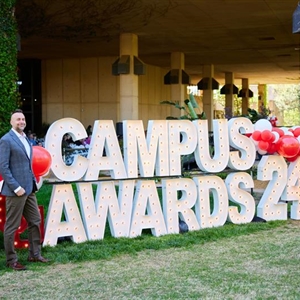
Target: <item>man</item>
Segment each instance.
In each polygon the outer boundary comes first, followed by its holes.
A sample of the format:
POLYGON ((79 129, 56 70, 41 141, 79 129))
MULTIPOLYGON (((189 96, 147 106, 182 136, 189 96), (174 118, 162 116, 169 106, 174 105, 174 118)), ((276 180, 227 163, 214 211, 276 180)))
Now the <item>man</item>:
POLYGON ((20 225, 22 215, 24 216, 28 224, 29 255, 28 262, 40 262, 45 263, 49 261, 41 255, 40 225, 41 219, 35 194, 37 189, 36 180, 32 170, 32 146, 29 142, 24 132, 26 125, 25 117, 21 109, 12 113, 10 122, 12 127, 10 131, 1 138, 0 143, 0 173, 4 179, 1 194, 6 196, 6 221, 4 229, 4 244, 7 266, 15 270, 24 270, 27 268, 18 262, 17 255, 14 246, 14 241, 15 233, 20 225))

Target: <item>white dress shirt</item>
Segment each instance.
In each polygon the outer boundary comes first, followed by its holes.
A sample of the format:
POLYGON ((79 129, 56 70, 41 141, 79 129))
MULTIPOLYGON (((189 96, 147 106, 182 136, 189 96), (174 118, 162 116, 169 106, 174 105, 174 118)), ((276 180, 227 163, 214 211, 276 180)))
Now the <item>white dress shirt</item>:
MULTIPOLYGON (((23 131, 22 134, 18 133, 15 129, 12 128, 12 130, 17 136, 20 140, 24 146, 28 157, 30 157, 30 146, 25 134, 24 133, 23 131)), ((16 193, 23 187, 19 186, 18 188, 13 191, 16 193)))
POLYGON ((23 144, 24 146, 28 157, 30 157, 30 146, 28 141, 24 132, 21 133, 23 134, 18 133, 16 130, 12 129, 12 130, 18 137, 23 144))

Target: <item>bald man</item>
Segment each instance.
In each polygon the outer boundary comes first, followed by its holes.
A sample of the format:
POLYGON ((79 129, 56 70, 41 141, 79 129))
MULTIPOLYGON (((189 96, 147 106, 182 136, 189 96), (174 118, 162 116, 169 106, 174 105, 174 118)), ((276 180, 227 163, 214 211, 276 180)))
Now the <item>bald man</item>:
POLYGON ((1 192, 0 193, 6 197, 6 220, 4 228, 4 243, 7 267, 11 268, 16 271, 25 270, 25 266, 18 262, 17 254, 14 248, 14 241, 15 233, 20 225, 22 216, 24 216, 28 224, 29 255, 28 262, 40 262, 45 263, 49 261, 41 255, 41 244, 40 227, 41 217, 39 211, 35 192, 37 189, 36 180, 32 170, 32 147, 24 132, 26 125, 25 117, 21 109, 12 113, 10 122, 12 127, 10 131, 1 138, 0 143, 0 173, 4 180, 1 192))

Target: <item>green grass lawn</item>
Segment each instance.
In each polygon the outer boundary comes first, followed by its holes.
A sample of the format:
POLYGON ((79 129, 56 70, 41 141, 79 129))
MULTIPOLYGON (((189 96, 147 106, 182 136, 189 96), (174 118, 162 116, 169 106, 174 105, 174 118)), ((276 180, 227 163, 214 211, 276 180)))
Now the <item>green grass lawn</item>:
MULTIPOLYGON (((300 270, 299 265, 300 227, 297 221, 282 222, 252 224, 240 226, 225 226, 218 229, 210 229, 197 232, 156 238, 149 236, 144 236, 132 240, 124 239, 105 239, 101 242, 89 242, 77 245, 70 243, 61 244, 53 248, 45 248, 43 253, 53 261, 49 264, 27 264, 28 270, 23 272, 16 272, 1 268, 0 299, 299 299, 300 289, 299 282, 300 270)), ((21 259, 24 263, 26 254, 21 251, 21 259)))
MULTIPOLYGON (((162 250, 177 247, 187 247, 193 245, 202 244, 224 238, 228 238, 252 233, 263 230, 268 230, 280 226, 286 222, 281 221, 275 221, 264 223, 253 223, 238 225, 228 223, 221 227, 202 229, 198 231, 193 231, 183 234, 171 234, 159 237, 152 236, 150 230, 145 229, 140 237, 132 238, 115 238, 111 236, 108 224, 106 225, 105 236, 104 240, 88 241, 83 243, 77 244, 69 240, 58 243, 56 247, 43 247, 43 255, 49 257, 54 262, 60 263, 81 262, 98 259, 108 259, 123 254, 134 254, 146 249, 162 250)), ((44 205, 45 218, 47 214, 47 211, 52 189, 52 185, 48 184, 44 184, 37 194, 39 205, 44 205)), ((0 272, 8 270, 5 266, 5 259, 3 241, 3 233, 0 231, 0 257, 2 265, 0 261, 0 272)), ((18 249, 20 261, 25 263, 27 256, 27 249, 18 249)), ((26 231, 21 237, 26 240, 27 236, 26 231)), ((73 185, 75 194, 76 190, 73 185)))
MULTIPOLYGON (((299 299, 300 291, 298 280, 300 273, 299 262, 300 230, 299 221, 288 221, 275 221, 264 223, 252 223, 241 225, 227 224, 221 227, 204 229, 192 232, 154 237, 146 230, 138 238, 114 238, 108 235, 102 240, 76 244, 71 241, 63 242, 54 247, 43 247, 43 255, 51 260, 50 264, 31 264, 26 261, 27 249, 18 250, 19 260, 27 266, 29 270, 22 272, 15 272, 6 268, 2 233, 0 233, 0 299, 145 299, 299 299)), ((51 193, 51 185, 44 185, 37 195, 39 204, 47 206, 51 193)))

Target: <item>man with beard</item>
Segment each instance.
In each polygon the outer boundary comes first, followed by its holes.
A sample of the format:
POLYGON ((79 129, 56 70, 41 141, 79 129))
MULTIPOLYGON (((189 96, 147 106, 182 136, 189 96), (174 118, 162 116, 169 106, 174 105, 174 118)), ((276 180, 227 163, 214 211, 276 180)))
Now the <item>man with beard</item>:
POLYGON ((21 109, 12 113, 10 122, 12 127, 10 131, 1 138, 0 143, 0 172, 4 181, 2 188, 1 194, 6 196, 6 221, 4 229, 4 245, 6 257, 7 267, 17 271, 26 269, 26 267, 19 263, 16 252, 14 248, 14 241, 15 233, 20 225, 22 216, 24 216, 28 224, 29 255, 28 262, 41 262, 46 264, 49 260, 41 256, 41 246, 40 227, 41 217, 39 211, 35 192, 37 189, 36 180, 32 168, 32 146, 28 140, 24 132, 26 125, 25 117, 21 109))

